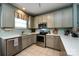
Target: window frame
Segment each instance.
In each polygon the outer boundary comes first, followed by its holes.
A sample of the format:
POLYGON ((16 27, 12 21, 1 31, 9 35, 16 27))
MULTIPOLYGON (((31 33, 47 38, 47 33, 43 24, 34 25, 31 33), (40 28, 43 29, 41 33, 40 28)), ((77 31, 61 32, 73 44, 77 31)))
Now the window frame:
MULTIPOLYGON (((21 27, 16 27, 16 23, 15 24, 15 29, 27 29, 28 27, 28 21, 26 20, 25 19, 26 23, 26 27, 25 28, 21 27)), ((16 18, 19 20, 21 18, 19 18, 15 17, 15 22, 16 22, 16 18)), ((22 18, 21 20, 23 20, 22 18)))

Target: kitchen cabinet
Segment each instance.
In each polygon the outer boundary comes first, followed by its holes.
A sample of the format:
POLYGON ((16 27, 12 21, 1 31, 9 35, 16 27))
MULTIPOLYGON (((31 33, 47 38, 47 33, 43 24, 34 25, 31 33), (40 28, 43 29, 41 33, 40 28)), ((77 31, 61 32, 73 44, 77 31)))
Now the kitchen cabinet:
POLYGON ((18 9, 16 9, 15 13, 15 17, 23 20, 29 20, 29 16, 25 13, 22 11, 18 9))
POLYGON ((14 18, 15 20, 15 7, 11 6, 13 5, 7 4, 2 4, 1 7, 1 21, 0 19, 1 23, 1 27, 4 28, 14 28, 15 23, 14 18))
POLYGON ((36 34, 32 34, 32 37, 33 43, 36 43, 36 34))
POLYGON ((22 38, 22 49, 23 49, 29 46, 33 43, 32 36, 30 35, 23 35, 22 38))
POLYGON ((47 19, 46 16, 42 15, 40 16, 38 16, 34 17, 34 28, 38 28, 38 24, 45 23, 47 23, 47 19))
POLYGON ((34 28, 34 20, 32 16, 29 16, 28 23, 28 28, 34 28))
POLYGON ((47 27, 50 28, 54 28, 54 14, 52 13, 50 14, 49 14, 45 17, 47 17, 47 27))
POLYGON ((42 16, 37 16, 38 18, 38 24, 41 24, 42 22, 42 16))
POLYGON ((61 50, 60 41, 60 37, 58 36, 54 36, 54 48, 60 50, 61 50))
POLYGON ((79 4, 77 7, 77 27, 79 27, 79 4))
POLYGON ((43 23, 47 23, 47 15, 43 15, 43 23))
POLYGON ((67 8, 55 11, 55 12, 50 13, 38 16, 34 17, 38 19, 37 20, 33 19, 35 20, 35 27, 38 28, 38 24, 43 23, 47 23, 47 27, 50 28, 60 28, 69 27, 73 27, 73 23, 72 25, 73 21, 72 16, 73 15, 72 12, 72 7, 68 7, 70 8, 67 8))
POLYGON ((50 48, 55 48, 53 49, 61 50, 60 45, 60 40, 59 36, 46 35, 46 46, 50 48))
POLYGON ((39 19, 38 21, 40 25, 41 24, 43 23, 43 16, 41 15, 42 16, 38 16, 38 20, 39 19))
POLYGON ((54 12, 54 23, 55 27, 72 27, 73 23, 72 25, 72 19, 73 21, 72 16, 72 8, 67 8, 54 12))
POLYGON ((39 24, 43 23, 47 23, 47 18, 48 20, 47 15, 42 15, 40 16, 39 17, 39 24))
POLYGON ((61 27, 62 27, 62 10, 60 10, 55 12, 54 13, 54 25, 56 28, 61 27))
POLYGON ((72 27, 73 23, 72 25, 73 22, 71 21, 73 20, 72 17, 72 8, 67 8, 62 10, 63 16, 62 14, 63 18, 62 23, 62 27, 72 27))
MULTIPOLYGON (((1 23, 1 4, 0 6, 0 23, 1 23)), ((1 25, 1 24, 0 24, 0 25, 1 25)))
POLYGON ((35 17, 34 18, 34 28, 38 28, 38 27, 39 21, 38 23, 39 20, 37 16, 35 17))

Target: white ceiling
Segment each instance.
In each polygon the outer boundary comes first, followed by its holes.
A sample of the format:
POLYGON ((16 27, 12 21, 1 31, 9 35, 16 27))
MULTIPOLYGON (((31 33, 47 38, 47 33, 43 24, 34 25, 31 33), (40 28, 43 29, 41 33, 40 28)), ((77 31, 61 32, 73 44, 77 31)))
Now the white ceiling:
POLYGON ((40 7, 39 8, 39 3, 13 3, 11 4, 21 9, 24 8, 25 8, 25 12, 30 13, 28 14, 36 15, 40 14, 53 10, 67 6, 71 5, 69 4, 71 3, 40 3, 40 7))

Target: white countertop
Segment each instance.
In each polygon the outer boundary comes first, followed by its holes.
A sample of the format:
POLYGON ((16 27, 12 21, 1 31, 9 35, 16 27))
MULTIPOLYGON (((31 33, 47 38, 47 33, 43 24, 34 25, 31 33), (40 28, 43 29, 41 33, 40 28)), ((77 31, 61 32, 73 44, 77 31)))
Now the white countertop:
MULTIPOLYGON (((15 37, 19 37, 23 35, 19 34, 10 34, 12 35, 8 34, 3 34, 5 35, 0 35, 0 38, 5 39, 14 38, 15 37)), ((29 35, 36 34, 38 33, 30 33, 26 34, 22 34, 25 35, 29 35)))
POLYGON ((58 34, 45 34, 48 35, 59 36, 61 35, 58 34))
POLYGON ((60 35, 61 39, 65 49, 67 54, 70 55, 75 56, 79 56, 79 38, 75 38, 70 36, 60 35))
MULTIPOLYGON (((4 39, 15 38, 13 37, 18 37, 23 36, 20 34, 10 34, 12 35, 8 34, 3 34, 5 35, 0 35, 0 38, 4 39)), ((22 34, 25 35, 29 35, 36 34, 38 33, 29 33, 25 34, 22 34)))
POLYGON ((20 37, 22 35, 16 34, 12 35, 1 35, 0 38, 5 39, 13 38, 16 37, 20 37))

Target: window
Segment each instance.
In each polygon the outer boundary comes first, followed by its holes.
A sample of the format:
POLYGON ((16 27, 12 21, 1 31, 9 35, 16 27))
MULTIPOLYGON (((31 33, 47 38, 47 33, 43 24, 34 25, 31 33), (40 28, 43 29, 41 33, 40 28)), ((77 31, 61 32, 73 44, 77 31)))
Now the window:
POLYGON ((26 20, 18 19, 20 18, 15 18, 15 28, 27 28, 27 21, 26 20))

